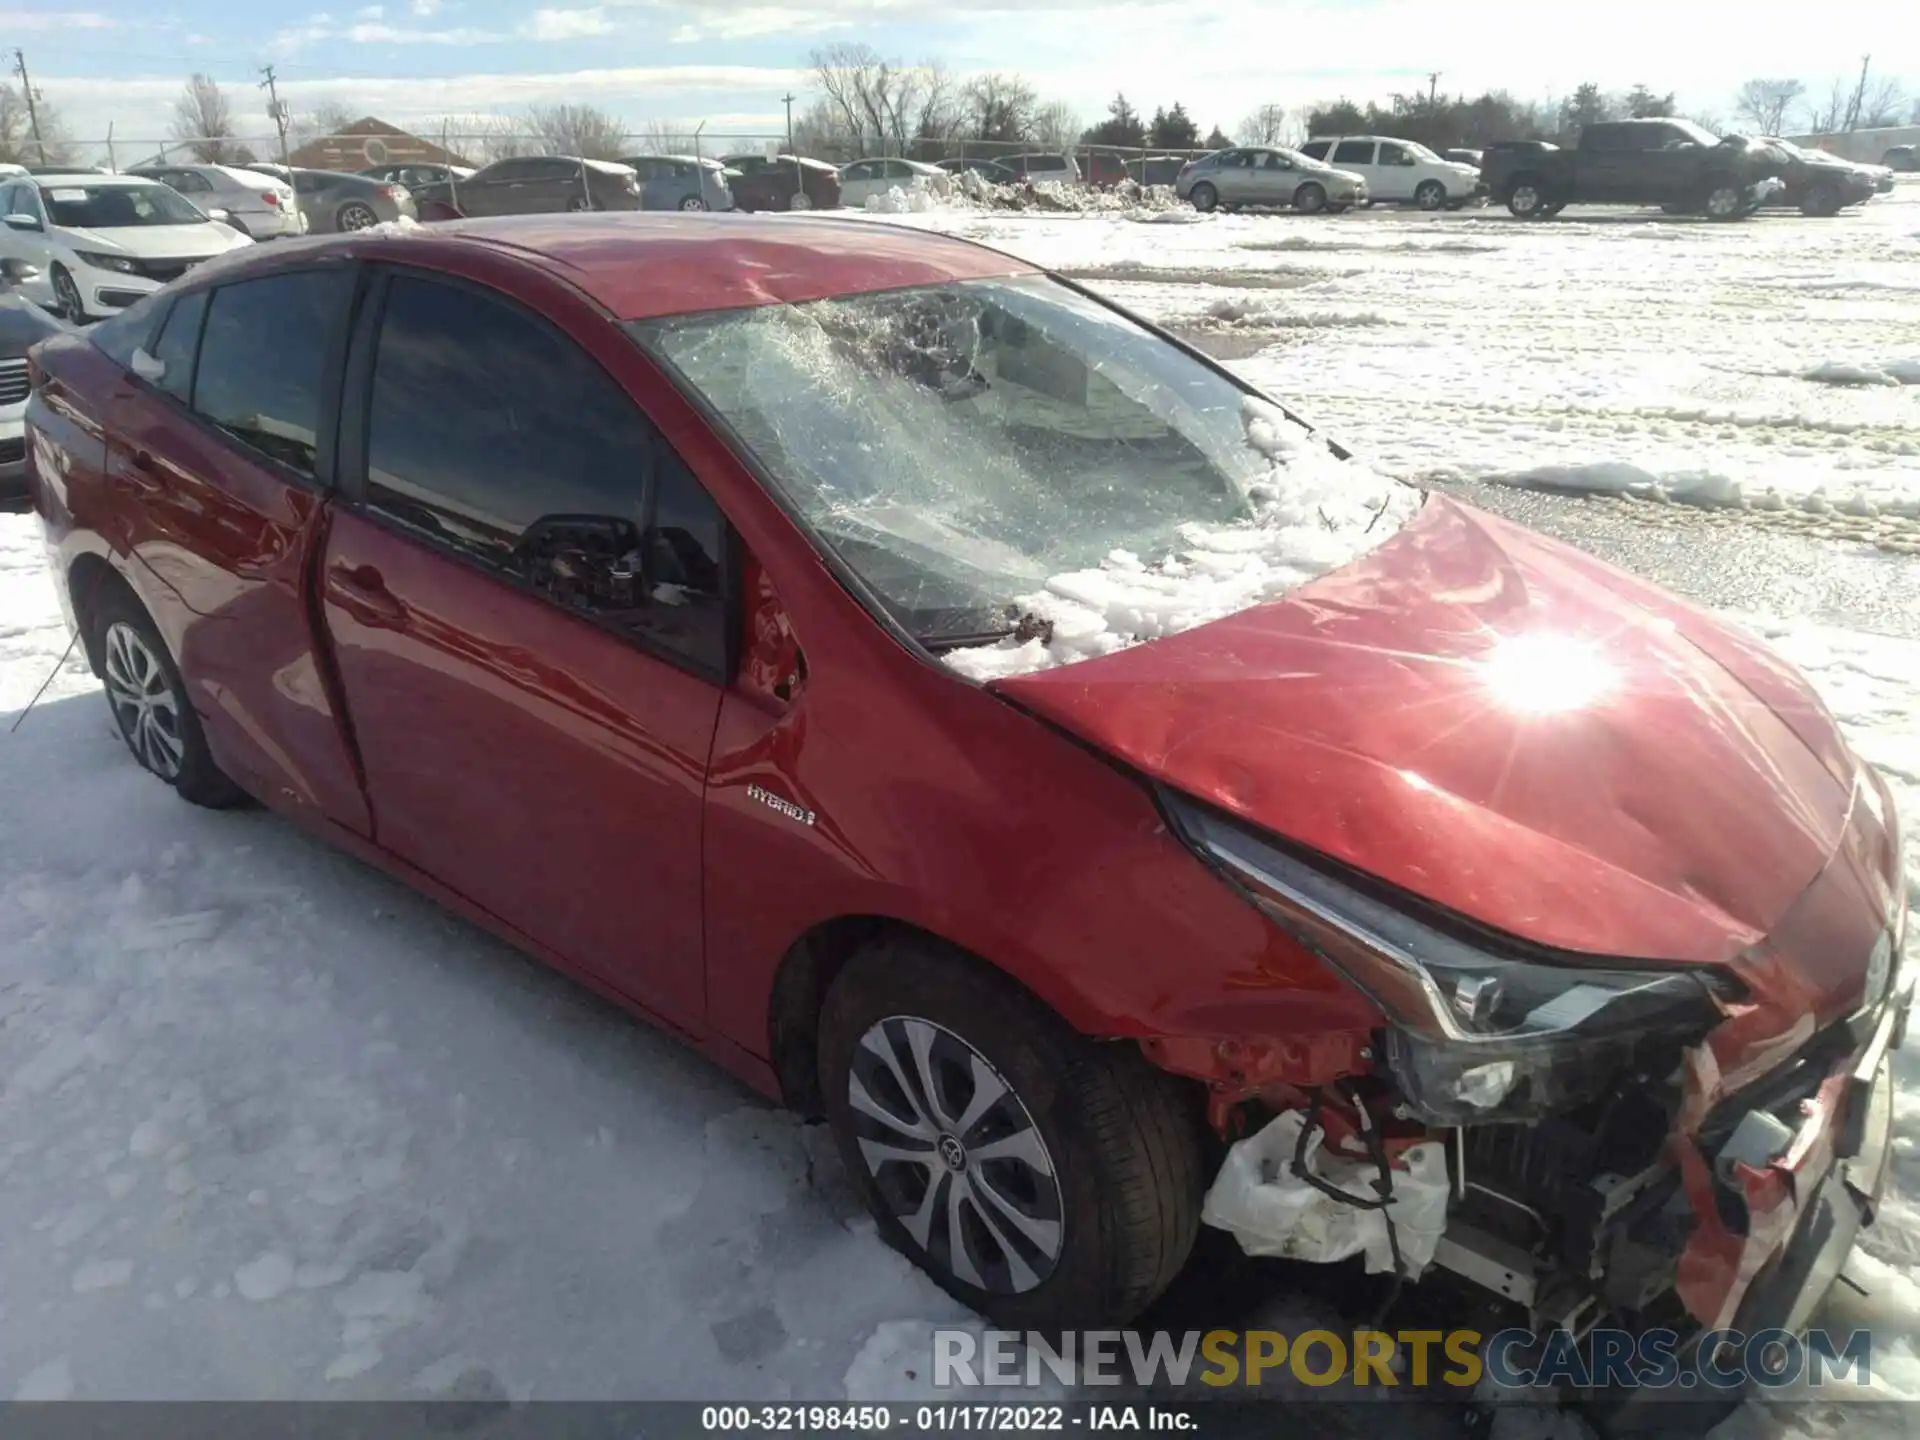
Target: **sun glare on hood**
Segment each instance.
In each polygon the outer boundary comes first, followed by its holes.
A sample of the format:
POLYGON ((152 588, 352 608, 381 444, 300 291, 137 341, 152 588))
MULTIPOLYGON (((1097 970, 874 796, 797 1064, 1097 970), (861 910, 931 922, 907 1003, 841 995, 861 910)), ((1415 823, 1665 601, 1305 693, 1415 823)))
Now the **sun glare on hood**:
POLYGON ((1587 708, 1613 690, 1617 679, 1614 669, 1592 646, 1551 634, 1538 633, 1502 639, 1477 664, 1483 684, 1503 709, 1522 715, 1550 715, 1587 708))

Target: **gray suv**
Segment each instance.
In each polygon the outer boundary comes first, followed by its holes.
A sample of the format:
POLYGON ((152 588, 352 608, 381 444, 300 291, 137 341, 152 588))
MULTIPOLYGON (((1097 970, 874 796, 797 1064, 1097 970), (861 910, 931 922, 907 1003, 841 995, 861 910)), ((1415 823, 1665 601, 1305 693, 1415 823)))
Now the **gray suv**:
POLYGON ((1211 153, 1184 166, 1175 183, 1176 193, 1200 211, 1246 206, 1289 207, 1300 213, 1340 212, 1369 200, 1364 178, 1281 147, 1238 147, 1211 153))

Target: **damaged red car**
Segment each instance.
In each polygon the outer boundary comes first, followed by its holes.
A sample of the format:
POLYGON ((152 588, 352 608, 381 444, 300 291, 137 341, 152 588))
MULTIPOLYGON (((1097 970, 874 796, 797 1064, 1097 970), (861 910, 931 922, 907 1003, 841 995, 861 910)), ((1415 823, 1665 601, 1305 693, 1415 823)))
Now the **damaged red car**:
POLYGON ((826 1119, 883 1235, 965 1303, 1013 1327, 1118 1325, 1140 1314, 1184 1267, 1204 1216, 1254 1252, 1360 1264, 1410 1285, 1456 1284, 1534 1327, 1800 1325, 1831 1283, 1884 1183, 1892 1101, 1887 1063, 1909 1009, 1898 827, 1890 795, 1803 681, 1749 635, 1585 555, 1455 501, 1387 481, 1209 359, 1062 278, 961 240, 846 220, 582 214, 285 243, 207 267, 106 324, 37 349, 28 417, 33 488, 64 602, 136 760, 196 803, 263 802, 680 1034, 767 1094, 826 1119))

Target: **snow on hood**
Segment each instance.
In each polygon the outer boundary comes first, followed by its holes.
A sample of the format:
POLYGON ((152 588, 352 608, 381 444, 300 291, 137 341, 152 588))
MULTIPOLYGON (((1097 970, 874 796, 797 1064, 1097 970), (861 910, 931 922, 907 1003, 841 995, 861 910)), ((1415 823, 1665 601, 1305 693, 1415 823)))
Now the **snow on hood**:
POLYGON ((1032 619, 1021 628, 1035 638, 1010 637, 992 645, 953 650, 943 657, 949 668, 980 682, 1053 668, 1194 628, 1286 594, 1318 576, 1343 567, 1396 534, 1420 510, 1422 492, 1377 474, 1357 460, 1337 458, 1325 441, 1267 401, 1248 395, 1240 413, 1247 444, 1267 460, 1266 474, 1247 488, 1254 518, 1231 526, 1185 525, 1177 553, 1149 558, 1116 549, 1096 568, 1056 574, 1016 604, 1032 619))
POLYGON ((212 219, 175 225, 117 226, 94 229, 79 227, 56 227, 63 242, 77 248, 150 260, 197 259, 249 244, 249 237, 212 219))

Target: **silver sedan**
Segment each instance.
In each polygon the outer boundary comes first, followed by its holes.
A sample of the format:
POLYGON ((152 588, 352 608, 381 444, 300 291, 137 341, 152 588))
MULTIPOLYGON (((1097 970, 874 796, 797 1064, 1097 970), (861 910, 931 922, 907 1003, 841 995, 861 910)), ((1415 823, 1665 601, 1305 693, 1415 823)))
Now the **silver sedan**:
POLYGON ((1176 193, 1200 211, 1244 206, 1289 207, 1301 213, 1339 212, 1368 201, 1366 180, 1351 172, 1339 170, 1294 151, 1277 147, 1240 147, 1215 152, 1187 164, 1176 179, 1176 193))

